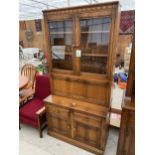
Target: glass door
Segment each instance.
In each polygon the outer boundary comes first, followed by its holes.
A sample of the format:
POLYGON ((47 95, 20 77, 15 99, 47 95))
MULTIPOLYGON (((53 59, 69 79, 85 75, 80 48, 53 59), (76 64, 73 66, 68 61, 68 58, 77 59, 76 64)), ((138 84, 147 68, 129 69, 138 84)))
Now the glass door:
POLYGON ((72 50, 72 19, 66 19, 68 20, 56 21, 49 21, 48 25, 49 27, 50 39, 51 43, 52 61, 52 68, 55 69, 72 70, 72 50))
POLYGON ((102 18, 98 18, 86 19, 80 19, 80 48, 82 52, 81 61, 80 66, 81 64, 81 72, 93 73, 102 74, 106 74, 107 70, 108 52, 110 35, 111 19, 112 18, 106 17, 102 18))

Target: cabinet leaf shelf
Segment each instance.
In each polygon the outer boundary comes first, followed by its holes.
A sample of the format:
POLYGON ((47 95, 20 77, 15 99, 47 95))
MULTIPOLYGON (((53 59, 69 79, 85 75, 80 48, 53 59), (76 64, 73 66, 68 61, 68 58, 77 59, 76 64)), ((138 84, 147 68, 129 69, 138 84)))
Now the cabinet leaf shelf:
POLYGON ((84 34, 91 33, 89 34, 94 33, 110 33, 110 31, 92 31, 86 32, 88 31, 83 32, 83 31, 79 33, 84 34))
MULTIPOLYGON (((84 34, 91 33, 89 34, 94 33, 110 33, 110 31, 91 31, 89 32, 81 32, 79 33, 84 34)), ((55 34, 72 34, 72 32, 67 32, 63 31, 65 32, 51 32, 50 35, 55 34)))
MULTIPOLYGON (((108 57, 108 55, 107 54, 95 53, 83 53, 82 56, 86 56, 99 57, 108 57)), ((65 55, 73 55, 73 53, 67 52, 62 53, 65 55)))
POLYGON ((92 56, 97 57, 108 57, 108 54, 97 53, 93 52, 95 53, 84 53, 81 55, 86 56, 91 56, 94 57, 92 56))
POLYGON ((57 34, 72 34, 72 32, 50 32, 50 35, 57 34))

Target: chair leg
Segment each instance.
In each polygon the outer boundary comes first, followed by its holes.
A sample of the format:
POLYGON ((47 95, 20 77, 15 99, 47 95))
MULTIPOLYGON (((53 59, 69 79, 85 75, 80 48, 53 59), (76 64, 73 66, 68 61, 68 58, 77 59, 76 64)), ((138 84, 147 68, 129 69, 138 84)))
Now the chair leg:
POLYGON ((40 139, 41 138, 43 137, 42 130, 42 121, 40 115, 37 116, 38 122, 38 126, 40 139))
POLYGON ((42 129, 39 129, 39 134, 40 138, 43 138, 42 129))

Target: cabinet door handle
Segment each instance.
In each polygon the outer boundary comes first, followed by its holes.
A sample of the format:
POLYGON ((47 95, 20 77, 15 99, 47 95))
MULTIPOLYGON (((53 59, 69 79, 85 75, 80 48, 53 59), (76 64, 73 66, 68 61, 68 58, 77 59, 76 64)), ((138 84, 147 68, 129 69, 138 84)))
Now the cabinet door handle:
POLYGON ((76 128, 74 126, 73 131, 76 131, 76 128))
POLYGON ((76 105, 77 104, 73 102, 72 104, 71 102, 71 106, 75 107, 76 105))

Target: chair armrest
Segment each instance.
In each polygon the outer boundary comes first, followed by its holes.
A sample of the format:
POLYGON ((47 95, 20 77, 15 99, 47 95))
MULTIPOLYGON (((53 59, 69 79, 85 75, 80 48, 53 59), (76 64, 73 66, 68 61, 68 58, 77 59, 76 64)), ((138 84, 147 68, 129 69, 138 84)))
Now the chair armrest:
POLYGON ((21 106, 23 102, 28 101, 28 100, 31 96, 32 98, 35 92, 34 89, 23 89, 25 90, 21 90, 19 96, 19 103, 21 106))
POLYGON ((38 115, 42 116, 45 112, 45 106, 43 107, 36 112, 36 115, 38 115))

